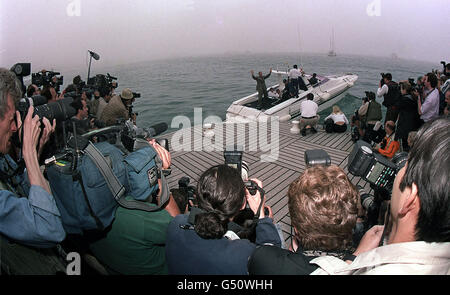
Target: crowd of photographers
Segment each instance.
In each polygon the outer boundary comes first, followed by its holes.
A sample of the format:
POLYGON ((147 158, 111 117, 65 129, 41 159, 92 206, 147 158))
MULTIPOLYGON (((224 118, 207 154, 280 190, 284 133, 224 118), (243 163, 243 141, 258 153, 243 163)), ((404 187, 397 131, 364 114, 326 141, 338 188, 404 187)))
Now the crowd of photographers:
MULTIPOLYGON (((54 273, 67 271, 65 261, 51 260, 48 251, 61 244, 66 250, 75 250, 83 254, 83 260, 98 274, 176 274, 181 275, 204 274, 274 274, 450 274, 450 198, 449 194, 450 162, 450 133, 448 72, 449 65, 439 79, 433 72, 424 76, 422 88, 406 80, 396 87, 389 74, 384 75, 378 94, 384 96, 383 104, 388 108, 384 135, 375 130, 381 119, 381 106, 376 102, 375 93, 367 93, 367 100, 353 118, 356 136, 375 144, 382 143, 374 149, 390 159, 398 150, 392 142, 401 140, 403 151, 409 151, 406 163, 396 173, 392 188, 384 202, 385 210, 376 213, 383 220, 374 226, 368 220, 369 206, 362 205, 362 197, 342 168, 332 165, 311 165, 290 185, 287 196, 293 232, 290 246, 284 246, 285 238, 273 218, 272 210, 266 203, 267 196, 261 180, 244 178, 240 171, 225 164, 213 166, 201 174, 195 186, 189 186, 189 179, 183 178, 164 203, 156 197, 157 205, 163 210, 143 211, 118 206, 113 223, 98 237, 91 239, 86 231, 83 243, 68 239, 61 220, 61 215, 44 174, 39 168, 40 156, 57 128, 56 120, 40 119, 31 106, 24 112, 16 111, 16 105, 22 96, 23 88, 12 72, 0 68, 0 224, 1 268, 8 273, 54 273), (20 254, 37 263, 20 264, 20 254), (414 140, 407 143, 411 131, 416 131, 414 140), (446 105, 439 110, 441 92, 446 105), (11 138, 18 133, 17 142, 11 138), (27 169, 16 170, 21 165, 27 169), (401 95, 393 95, 397 89, 401 95)), ((58 78, 43 89, 31 84, 26 91, 27 97, 48 92, 47 102, 62 100, 70 93, 71 105, 75 112, 70 118, 72 125, 66 132, 83 133, 128 119, 136 123, 130 107, 136 95, 126 88, 117 96, 113 92, 117 83, 89 90, 77 76, 73 83, 58 94, 58 78)), ((171 166, 171 158, 168 150, 151 139, 150 144, 158 155, 164 169, 171 166)))
POLYGON ((390 159, 399 151, 409 152, 410 148, 408 141, 411 132, 415 132, 425 123, 443 115, 448 116, 450 109, 450 64, 443 63, 443 71, 434 70, 416 79, 411 78, 396 83, 390 73, 381 73, 382 78, 376 93, 368 91, 363 99, 362 105, 355 113, 352 119, 354 141, 361 139, 374 145, 376 151, 390 159), (382 117, 381 105, 377 102, 376 98, 382 99, 382 105, 386 107, 385 123, 381 125, 382 117))

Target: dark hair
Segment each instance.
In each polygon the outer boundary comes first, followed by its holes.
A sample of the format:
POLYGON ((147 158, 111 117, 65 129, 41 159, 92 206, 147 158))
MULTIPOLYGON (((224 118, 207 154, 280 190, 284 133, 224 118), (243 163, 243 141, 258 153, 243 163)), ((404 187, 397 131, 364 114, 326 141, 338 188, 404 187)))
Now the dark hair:
POLYGON ((47 101, 52 100, 52 94, 50 90, 50 87, 48 86, 44 86, 42 90, 41 91, 41 95, 47 98, 47 101))
POLYGON ((438 82, 437 77, 435 74, 431 73, 427 73, 427 80, 430 84, 432 88, 435 88, 436 87, 438 82))
POLYGON ((35 91, 36 91, 35 86, 34 84, 30 84, 27 88, 27 89, 26 93, 27 97, 32 97, 35 91))
POLYGON ((76 85, 74 84, 70 84, 66 87, 65 92, 68 93, 72 92, 76 92, 78 91, 76 85))
POLYGON ((314 94, 310 93, 308 93, 306 97, 307 97, 308 100, 313 100, 314 98, 314 94))
POLYGON ((83 109, 82 99, 78 97, 77 99, 76 97, 70 105, 77 111, 78 114, 78 111, 83 109))
POLYGON ((297 69, 299 67, 296 65, 294 65, 293 68, 297 69))
POLYGON ((108 87, 103 87, 99 88, 99 90, 100 96, 104 98, 106 96, 111 94, 111 89, 108 87))
POLYGON ((186 207, 188 203, 188 199, 186 195, 184 194, 183 193, 181 189, 175 188, 170 190, 171 193, 173 198, 177 205, 182 215, 186 211, 186 207))
POLYGON ((386 73, 383 77, 390 81, 392 80, 392 75, 390 73, 386 73))
POLYGON ((440 117, 424 124, 418 132, 416 136, 410 152, 405 173, 400 183, 400 190, 403 191, 407 187, 412 187, 413 182, 417 187, 420 204, 420 209, 415 231, 415 237, 417 241, 434 242, 450 242, 450 164, 450 117, 440 117))
POLYGON ((245 197, 245 187, 240 174, 237 169, 224 165, 218 165, 210 168, 202 174, 198 182, 197 187, 198 194, 197 198, 198 202, 198 207, 206 212, 196 215, 195 220, 195 230, 199 236, 205 239, 221 239, 226 232, 229 219, 237 215, 243 205, 245 197))

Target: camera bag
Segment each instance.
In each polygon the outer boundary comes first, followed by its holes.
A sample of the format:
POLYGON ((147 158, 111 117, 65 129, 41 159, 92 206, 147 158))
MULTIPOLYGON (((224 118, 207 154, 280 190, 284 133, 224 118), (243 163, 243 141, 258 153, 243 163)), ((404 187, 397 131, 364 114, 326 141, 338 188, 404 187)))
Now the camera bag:
POLYGON ((162 172, 161 160, 153 148, 149 145, 127 154, 123 152, 117 147, 106 142, 94 143, 89 143, 83 150, 83 155, 77 160, 64 166, 59 162, 48 167, 47 174, 52 191, 61 214, 63 225, 68 234, 81 234, 85 231, 94 230, 103 230, 113 222, 116 210, 119 205, 126 208, 148 211, 160 210, 160 206, 152 206, 145 200, 159 190, 158 179, 162 182, 160 204, 164 205, 169 198, 168 184, 162 172), (126 199, 125 195, 131 195, 135 200, 126 199))

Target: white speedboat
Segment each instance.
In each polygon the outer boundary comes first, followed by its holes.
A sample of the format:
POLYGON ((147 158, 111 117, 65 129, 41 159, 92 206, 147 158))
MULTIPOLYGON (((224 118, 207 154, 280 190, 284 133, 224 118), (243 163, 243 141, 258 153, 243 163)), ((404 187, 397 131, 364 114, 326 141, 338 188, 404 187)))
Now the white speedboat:
MULTIPOLYGON (((304 74, 303 79, 308 88, 308 91, 299 90, 298 98, 293 97, 283 101, 279 99, 271 99, 266 104, 266 109, 257 109, 258 94, 257 92, 233 102, 227 110, 226 121, 235 123, 244 122, 257 121, 263 119, 270 119, 267 117, 278 117, 280 121, 287 121, 300 115, 301 113, 300 105, 308 93, 314 94, 314 100, 319 106, 319 112, 336 104, 339 100, 343 98, 345 91, 352 87, 358 78, 357 75, 351 74, 324 76, 316 75, 318 83, 313 86, 308 81, 312 76, 308 74, 304 74)), ((281 93, 284 87, 283 78, 287 77, 288 73, 281 71, 272 71, 272 75, 277 74, 279 83, 268 88, 280 89, 281 93)))

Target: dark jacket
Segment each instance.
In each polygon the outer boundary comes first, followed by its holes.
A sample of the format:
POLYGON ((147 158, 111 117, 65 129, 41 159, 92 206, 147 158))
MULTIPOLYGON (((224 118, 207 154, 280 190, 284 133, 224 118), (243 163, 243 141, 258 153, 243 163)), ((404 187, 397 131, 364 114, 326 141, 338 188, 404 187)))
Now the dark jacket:
POLYGON ((188 219, 189 215, 179 215, 174 218, 170 224, 167 232, 166 251, 166 259, 169 270, 169 274, 184 275, 247 275, 247 264, 249 258, 257 246, 267 243, 280 247, 281 243, 278 233, 271 219, 267 218, 259 219, 256 229, 256 244, 251 243, 249 240, 243 239, 231 240, 225 237, 218 239, 204 239, 197 235, 194 229, 183 229, 182 226, 189 225, 188 219))
POLYGON ((266 75, 261 77, 259 76, 254 76, 252 73, 252 78, 257 81, 256 90, 258 91, 262 91, 267 90, 266 84, 265 83, 265 79, 267 79, 271 74, 271 72, 268 72, 270 73, 266 75))
POLYGON ((400 96, 400 92, 399 88, 398 83, 397 83, 393 81, 389 81, 387 84, 388 88, 388 93, 384 95, 384 99, 383 104, 385 107, 391 107, 395 105, 398 100, 399 96, 400 96))
POLYGON ((400 97, 395 106, 399 109, 399 114, 396 131, 396 139, 404 139, 408 137, 408 133, 418 129, 420 125, 420 117, 418 113, 417 101, 413 99, 409 94, 400 97))
POLYGON ((300 248, 295 252, 271 246, 259 246, 253 253, 249 260, 248 267, 248 271, 250 275, 308 275, 317 269, 319 267, 314 264, 310 264, 310 261, 321 256, 334 256, 342 259, 347 252, 352 254, 352 251, 339 251, 335 252, 321 251, 304 251, 300 248))

